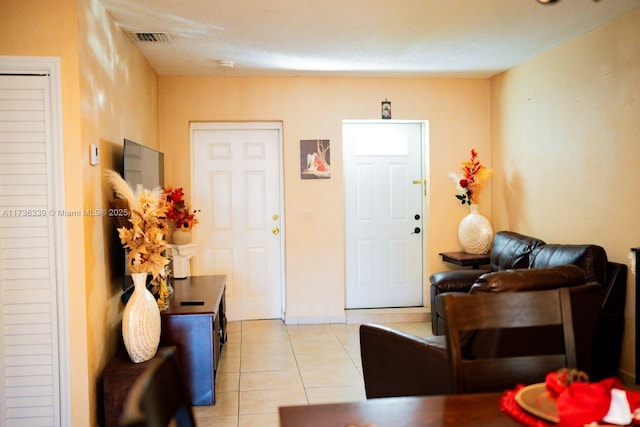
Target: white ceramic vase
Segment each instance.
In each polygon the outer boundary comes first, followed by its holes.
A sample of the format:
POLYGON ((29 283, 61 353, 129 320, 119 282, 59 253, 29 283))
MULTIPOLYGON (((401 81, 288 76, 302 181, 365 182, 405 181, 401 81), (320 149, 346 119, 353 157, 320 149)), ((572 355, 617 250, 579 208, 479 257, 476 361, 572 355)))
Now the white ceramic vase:
POLYGON ((172 238, 173 244, 180 245, 182 245, 187 244, 191 242, 192 235, 191 230, 187 230, 187 231, 180 229, 175 229, 172 234, 172 238))
POLYGON ((131 360, 135 363, 140 363, 149 360, 155 356, 160 340, 161 323, 160 312, 156 301, 153 295, 146 287, 146 278, 148 273, 133 273, 132 277, 134 284, 134 290, 124 309, 122 321, 122 332, 125 347, 131 360))
POLYGON ((491 247, 493 236, 493 231, 490 223, 487 218, 479 213, 477 204, 470 204, 470 213, 461 220, 458 230, 458 239, 464 251, 469 254, 484 254, 488 253, 491 247))

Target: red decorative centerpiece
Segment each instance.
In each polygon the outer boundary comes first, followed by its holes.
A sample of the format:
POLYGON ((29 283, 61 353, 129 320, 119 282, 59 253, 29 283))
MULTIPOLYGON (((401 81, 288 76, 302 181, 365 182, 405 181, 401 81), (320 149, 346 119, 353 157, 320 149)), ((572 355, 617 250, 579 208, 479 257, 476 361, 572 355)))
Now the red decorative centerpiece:
POLYGON ((199 223, 196 217, 197 210, 190 210, 184 199, 184 193, 182 187, 174 188, 167 186, 164 191, 167 208, 167 217, 176 229, 172 234, 173 243, 179 245, 191 242, 191 229, 199 223))

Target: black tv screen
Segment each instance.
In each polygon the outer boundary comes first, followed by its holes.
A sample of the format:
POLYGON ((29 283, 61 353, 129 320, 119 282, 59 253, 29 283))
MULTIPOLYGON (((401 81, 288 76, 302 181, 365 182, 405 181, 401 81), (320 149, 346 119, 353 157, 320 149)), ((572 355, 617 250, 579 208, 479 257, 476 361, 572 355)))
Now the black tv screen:
POLYGON ((145 188, 150 190, 159 187, 164 187, 164 154, 127 139, 124 139, 124 147, 123 151, 124 165, 124 178, 130 185, 135 190, 139 183, 145 188))
MULTIPOLYGON (((152 190, 158 187, 164 188, 164 155, 162 152, 152 149, 128 139, 124 139, 123 158, 123 177, 132 188, 135 191, 139 183, 146 189, 152 190)), ((133 285, 131 273, 126 264, 126 255, 123 251, 124 276, 123 285, 123 292, 129 290, 133 285)), ((152 280, 149 274, 147 281, 152 280)))

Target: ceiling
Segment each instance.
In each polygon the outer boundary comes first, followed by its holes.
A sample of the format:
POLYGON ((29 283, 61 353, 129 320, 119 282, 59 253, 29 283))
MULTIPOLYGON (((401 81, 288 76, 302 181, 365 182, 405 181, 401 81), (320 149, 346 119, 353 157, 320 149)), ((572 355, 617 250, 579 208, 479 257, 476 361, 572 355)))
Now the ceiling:
POLYGON ((119 26, 130 35, 142 53, 160 75, 183 76, 345 76, 362 77, 469 77, 486 78, 512 67, 595 28, 640 6, 640 0, 566 0, 544 5, 531 0, 100 0, 119 26), (132 33, 167 33, 169 41, 139 41, 132 33), (234 67, 223 66, 230 61, 234 67))

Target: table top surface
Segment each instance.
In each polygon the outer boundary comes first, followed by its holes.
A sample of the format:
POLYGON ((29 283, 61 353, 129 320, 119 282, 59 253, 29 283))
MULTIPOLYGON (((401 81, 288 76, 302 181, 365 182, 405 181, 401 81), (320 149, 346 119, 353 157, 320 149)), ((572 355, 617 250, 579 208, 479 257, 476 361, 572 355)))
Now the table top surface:
POLYGON ((169 306, 167 310, 161 311, 161 315, 196 315, 200 314, 213 315, 217 312, 226 286, 226 275, 210 275, 208 276, 192 276, 185 279, 176 279, 173 284, 174 292, 169 301, 169 306), (186 301, 187 305, 183 305, 186 301))
POLYGON ((445 252, 439 253, 443 260, 443 261, 453 263, 464 267, 468 266, 472 266, 474 269, 478 269, 480 265, 489 264, 490 262, 490 253, 484 254, 468 254, 462 251, 457 252, 445 252))
POLYGON ((500 410, 499 403, 502 393, 483 393, 440 396, 386 398, 347 403, 283 407, 279 408, 281 427, 372 427, 454 427, 476 426, 512 427, 522 425, 500 410))
POLYGON ((456 252, 443 252, 439 254, 443 257, 450 258, 458 260, 490 260, 490 253, 484 254, 469 254, 462 251, 456 252))

